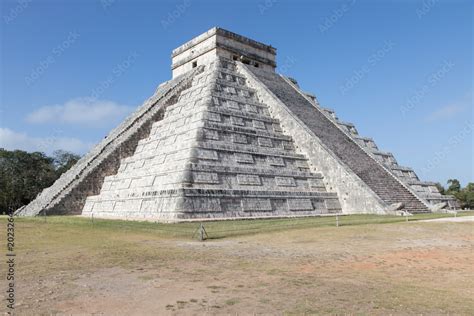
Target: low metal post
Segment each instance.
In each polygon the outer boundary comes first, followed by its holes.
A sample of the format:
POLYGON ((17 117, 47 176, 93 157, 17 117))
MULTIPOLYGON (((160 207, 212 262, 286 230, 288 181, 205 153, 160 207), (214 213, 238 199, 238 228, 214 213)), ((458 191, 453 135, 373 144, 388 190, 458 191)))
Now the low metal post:
POLYGON ((203 241, 207 239, 208 237, 208 235, 205 229, 203 224, 201 223, 200 222, 200 226, 198 230, 198 237, 199 241, 203 241))
POLYGON ((340 216, 336 215, 336 227, 339 227, 339 217, 340 216))
POLYGON ((199 240, 202 241, 204 240, 204 235, 203 226, 201 222, 199 232, 199 240))

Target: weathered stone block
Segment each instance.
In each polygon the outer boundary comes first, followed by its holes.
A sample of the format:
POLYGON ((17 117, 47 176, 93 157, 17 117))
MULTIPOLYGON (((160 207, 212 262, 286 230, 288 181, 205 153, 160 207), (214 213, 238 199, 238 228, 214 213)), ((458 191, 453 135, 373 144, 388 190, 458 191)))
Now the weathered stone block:
POLYGON ((242 209, 244 212, 261 211, 272 211, 272 207, 271 203, 269 199, 243 199, 241 203, 242 209))
POLYGON ((257 129, 264 129, 262 130, 266 129, 265 123, 261 121, 255 120, 253 120, 253 127, 257 129))
POLYGON ((247 136, 242 134, 233 134, 232 136, 232 140, 234 143, 238 143, 247 144, 247 136))
POLYGON ((296 183, 294 178, 290 177, 275 177, 275 179, 277 186, 289 187, 293 187, 296 186, 296 183))
POLYGON ((235 157, 235 161, 238 163, 254 163, 254 160, 252 155, 250 154, 239 153, 235 153, 234 155, 235 157))
POLYGON ((260 137, 259 136, 258 141, 259 146, 266 147, 273 147, 273 143, 271 139, 269 138, 260 137))
POLYGON ((268 164, 272 166, 285 166, 285 162, 283 158, 281 157, 276 157, 270 156, 268 157, 267 158, 268 164))
POLYGON ((196 183, 201 183, 218 184, 219 182, 219 178, 217 173, 196 172, 195 172, 193 172, 193 181, 196 183))
POLYGON ((294 211, 300 211, 304 210, 308 211, 313 210, 313 206, 310 199, 288 199, 288 206, 289 210, 294 211))
POLYGON ((261 180, 259 176, 255 175, 251 175, 243 174, 245 175, 240 174, 242 175, 237 175, 237 180, 238 184, 243 185, 261 185, 261 180))

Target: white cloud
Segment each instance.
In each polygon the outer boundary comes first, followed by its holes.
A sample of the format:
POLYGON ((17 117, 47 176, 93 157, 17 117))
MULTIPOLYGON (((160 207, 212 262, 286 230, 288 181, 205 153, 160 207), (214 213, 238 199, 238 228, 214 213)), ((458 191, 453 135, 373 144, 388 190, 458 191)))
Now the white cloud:
POLYGON ((465 110, 465 106, 455 104, 451 104, 440 108, 428 115, 426 119, 431 122, 436 121, 449 119, 456 116, 460 113, 461 113, 465 110))
POLYGON ((27 122, 40 124, 45 123, 56 123, 80 125, 91 126, 100 126, 107 125, 118 122, 122 119, 134 109, 131 107, 118 104, 112 101, 102 100, 98 100, 90 98, 77 98, 68 101, 61 105, 54 105, 44 106, 29 114, 26 118, 27 122))
POLYGON ((467 110, 472 109, 473 104, 472 99, 472 91, 468 91, 464 96, 457 100, 445 106, 441 107, 437 109, 431 113, 426 117, 426 121, 431 122, 437 121, 448 120, 457 116, 467 110))
POLYGON ((49 137, 32 137, 24 133, 16 132, 7 128, 0 128, 0 147, 9 150, 13 150, 17 149, 27 151, 38 151, 50 154, 56 150, 60 149, 80 154, 87 152, 94 144, 85 142, 75 138, 61 137, 59 132, 55 133, 49 137))

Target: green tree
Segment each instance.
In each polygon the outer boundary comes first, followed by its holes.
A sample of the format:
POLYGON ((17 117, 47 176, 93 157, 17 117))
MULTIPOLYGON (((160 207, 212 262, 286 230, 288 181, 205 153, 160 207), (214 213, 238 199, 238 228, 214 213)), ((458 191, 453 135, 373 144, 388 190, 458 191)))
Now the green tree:
POLYGON ((459 180, 455 179, 450 179, 446 182, 448 183, 448 188, 446 192, 446 194, 453 195, 461 191, 461 186, 459 180))
POLYGON ((79 157, 71 153, 60 151, 53 157, 49 157, 43 153, 39 152, 30 153, 19 150, 10 151, 0 148, 0 214, 4 214, 27 204, 32 200, 45 188, 51 186, 58 177, 75 163, 79 157))
POLYGON ((24 151, 17 150, 13 151, 8 151, 1 148, 0 153, 0 206, 3 214, 10 210, 15 209, 31 201, 43 188, 52 184, 57 177, 55 169, 53 165, 53 159, 40 152, 28 153, 24 151))
POLYGON ((58 150, 53 153, 53 160, 54 166, 58 175, 59 176, 66 171, 72 167, 80 158, 80 156, 76 154, 62 150, 58 150))
POLYGON ((457 197, 460 202, 462 208, 474 209, 474 183, 468 183, 467 186, 454 195, 457 197))

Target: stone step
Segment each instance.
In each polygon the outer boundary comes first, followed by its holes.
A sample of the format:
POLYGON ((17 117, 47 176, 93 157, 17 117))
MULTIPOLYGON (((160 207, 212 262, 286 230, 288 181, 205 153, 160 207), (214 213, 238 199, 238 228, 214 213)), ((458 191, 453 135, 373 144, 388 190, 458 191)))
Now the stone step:
POLYGON ((206 121, 203 126, 205 130, 214 130, 218 132, 222 132, 235 133, 242 134, 255 137, 263 137, 275 139, 284 141, 293 142, 292 138, 283 134, 274 128, 273 131, 264 130, 253 128, 244 127, 208 121, 206 121))
POLYGON ((315 173, 304 171, 290 170, 286 168, 261 168, 245 167, 237 165, 221 165, 213 164, 191 163, 189 166, 190 170, 195 171, 208 172, 225 173, 257 175, 274 176, 283 176, 306 179, 323 179, 323 175, 319 173, 315 173))
POLYGON ((250 120, 257 120, 261 121, 275 124, 279 124, 279 121, 270 117, 269 113, 258 113, 256 109, 252 112, 252 110, 247 110, 243 111, 234 109, 230 109, 225 107, 219 106, 212 106, 208 107, 207 111, 218 114, 223 115, 229 116, 238 117, 250 120))
MULTIPOLYGON (((196 143, 196 147, 198 148, 215 151, 225 151, 235 153, 244 153, 256 155, 268 156, 281 157, 307 161, 307 159, 304 155, 295 153, 294 149, 283 150, 280 148, 272 148, 264 147, 248 146, 236 144, 219 143, 215 142, 201 141, 196 143)), ((212 160, 218 160, 213 158, 212 158, 212 160)))

